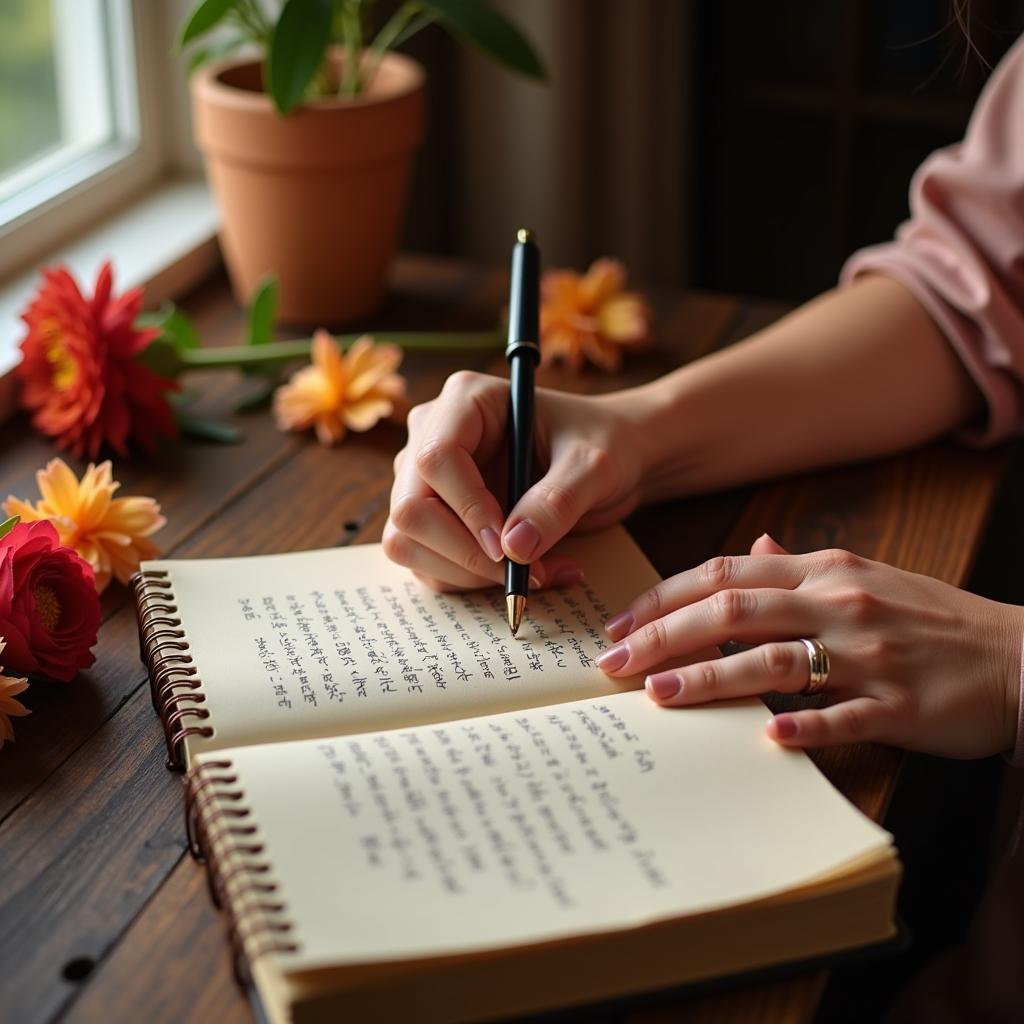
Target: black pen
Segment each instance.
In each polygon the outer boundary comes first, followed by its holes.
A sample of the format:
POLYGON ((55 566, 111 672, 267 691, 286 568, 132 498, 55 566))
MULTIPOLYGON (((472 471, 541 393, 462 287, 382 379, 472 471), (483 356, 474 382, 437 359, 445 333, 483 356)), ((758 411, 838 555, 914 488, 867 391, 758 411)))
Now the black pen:
MULTIPOLYGON (((506 514, 510 513, 530 486, 533 443, 534 399, 534 371, 539 359, 539 308, 540 254, 530 230, 520 227, 512 254, 507 351, 510 375, 508 422, 509 428, 509 470, 506 514)), ((528 590, 530 566, 505 559, 505 589, 508 620, 513 636, 517 634, 525 609, 528 590)))

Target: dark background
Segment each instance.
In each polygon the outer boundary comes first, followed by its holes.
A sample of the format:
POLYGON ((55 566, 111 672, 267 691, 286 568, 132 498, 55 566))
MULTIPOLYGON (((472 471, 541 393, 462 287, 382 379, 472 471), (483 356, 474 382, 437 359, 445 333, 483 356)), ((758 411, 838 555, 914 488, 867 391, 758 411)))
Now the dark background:
MULTIPOLYGON (((671 6, 684 4, 687 17, 670 19, 679 39, 658 39, 659 55, 667 45, 677 51, 687 90, 682 121, 664 118, 657 128, 663 139, 682 140, 689 167, 678 175, 678 209, 685 210, 677 268, 659 282, 801 301, 833 285, 845 257, 861 246, 888 239, 908 213, 907 190, 913 171, 932 150, 960 140, 975 100, 990 71, 1024 27, 1024 4, 1009 0, 857 0, 648 0, 629 5, 630 17, 647 20, 651 34, 661 33, 671 6)), ((429 68, 431 124, 420 157, 406 239, 408 248, 487 261, 458 231, 460 206, 469 188, 489 189, 487 182, 469 181, 457 153, 490 140, 469 138, 458 116, 460 90, 469 87, 460 49, 439 30, 429 29, 407 47, 429 68)), ((562 6, 578 21, 579 45, 591 61, 575 66, 563 58, 564 38, 547 38, 530 19, 534 3, 500 3, 531 35, 558 78, 538 102, 556 105, 567 74, 589 79, 577 85, 595 98, 608 62, 625 56, 603 37, 606 0, 589 0, 576 8, 567 0, 562 6)), ((643 262, 636 252, 609 251, 608 239, 588 239, 581 230, 573 254, 579 264, 601 255, 621 255, 633 266, 643 262)), ((611 218, 610 189, 594 205, 588 224, 611 218)), ((584 136, 604 131, 596 101, 585 109, 595 123, 584 136)), ((663 72, 642 53, 655 95, 663 72)), ((583 182, 601 173, 600 161, 587 154, 591 167, 579 170, 583 182)), ((496 120, 493 138, 518 129, 496 120)), ((651 247, 657 240, 657 216, 648 232, 651 247)), ((566 120, 565 135, 580 129, 566 120)), ((666 206, 664 193, 651 201, 666 206)), ((646 281, 656 276, 639 268, 646 281)))

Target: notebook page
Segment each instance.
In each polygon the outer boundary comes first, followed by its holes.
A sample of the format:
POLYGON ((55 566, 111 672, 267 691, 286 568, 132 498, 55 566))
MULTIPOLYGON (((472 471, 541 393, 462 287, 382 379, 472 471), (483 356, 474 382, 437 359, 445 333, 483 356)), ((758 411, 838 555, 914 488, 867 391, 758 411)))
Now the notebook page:
POLYGON ((282 970, 465 953, 617 929, 752 901, 808 883, 869 855, 888 856, 890 837, 838 795, 802 752, 778 748, 763 733, 768 711, 757 701, 672 710, 657 707, 640 691, 610 697, 414 729, 225 751, 264 852, 300 950, 280 956, 282 970))
POLYGON ((606 645, 603 621, 660 578, 622 527, 567 540, 560 549, 575 556, 586 573, 583 585, 531 594, 518 639, 510 636, 502 590, 438 595, 418 583, 409 571, 389 561, 378 544, 247 558, 147 562, 142 567, 166 570, 202 690, 214 736, 187 738, 190 757, 203 750, 427 723, 613 693, 643 684, 641 678, 615 682, 596 669, 594 658, 606 645))

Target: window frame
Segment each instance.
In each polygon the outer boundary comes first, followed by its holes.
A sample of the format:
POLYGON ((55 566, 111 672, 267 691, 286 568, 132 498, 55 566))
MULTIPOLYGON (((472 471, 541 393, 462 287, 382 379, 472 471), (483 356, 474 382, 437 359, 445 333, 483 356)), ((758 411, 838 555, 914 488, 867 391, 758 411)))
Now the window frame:
MULTIPOLYGON (((55 169, 46 179, 29 185, 5 205, 18 211, 8 222, 0 226, 0 281, 6 280, 142 194, 176 165, 174 130, 183 112, 166 110, 174 90, 168 88, 167 75, 176 74, 184 81, 184 70, 171 54, 171 28, 184 5, 176 0, 98 0, 111 36, 110 86, 114 102, 113 118, 120 136, 55 169)), ((177 164, 189 164, 188 157, 177 164)))

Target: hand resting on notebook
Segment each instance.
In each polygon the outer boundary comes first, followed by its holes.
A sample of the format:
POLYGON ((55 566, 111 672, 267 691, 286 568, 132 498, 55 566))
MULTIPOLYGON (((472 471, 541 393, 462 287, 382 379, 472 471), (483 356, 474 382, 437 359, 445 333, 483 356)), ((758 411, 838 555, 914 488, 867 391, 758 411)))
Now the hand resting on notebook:
POLYGON ((828 650, 832 662, 826 691, 833 702, 827 707, 777 715, 769 723, 769 735, 787 745, 809 747, 873 740, 940 755, 964 758, 987 756, 1011 749, 1016 735, 1022 623, 1021 609, 956 589, 948 584, 835 549, 791 556, 766 535, 755 542, 750 556, 718 558, 666 580, 644 593, 605 625, 615 643, 597 662, 611 676, 627 676, 688 655, 707 645, 736 641, 760 644, 740 653, 647 676, 647 693, 664 707, 678 707, 756 694, 769 690, 798 694, 808 682, 808 655, 797 636, 818 637, 828 650))

